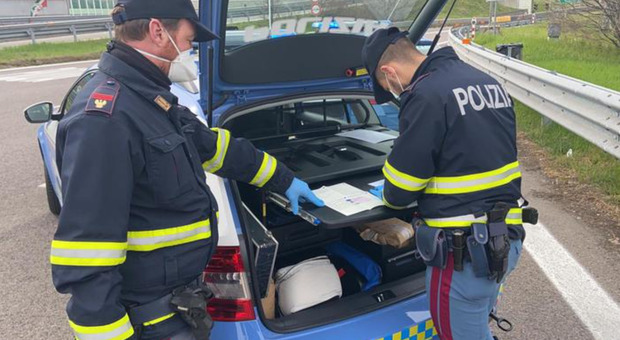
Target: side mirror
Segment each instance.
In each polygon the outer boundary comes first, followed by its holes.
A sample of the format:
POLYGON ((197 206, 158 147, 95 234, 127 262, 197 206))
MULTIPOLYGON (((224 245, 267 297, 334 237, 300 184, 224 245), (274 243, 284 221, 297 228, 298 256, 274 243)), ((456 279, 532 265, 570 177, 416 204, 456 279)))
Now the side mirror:
POLYGON ((44 123, 50 121, 52 117, 53 109, 54 111, 53 103, 49 102, 44 102, 36 104, 29 107, 24 110, 24 114, 27 121, 31 123, 44 123))

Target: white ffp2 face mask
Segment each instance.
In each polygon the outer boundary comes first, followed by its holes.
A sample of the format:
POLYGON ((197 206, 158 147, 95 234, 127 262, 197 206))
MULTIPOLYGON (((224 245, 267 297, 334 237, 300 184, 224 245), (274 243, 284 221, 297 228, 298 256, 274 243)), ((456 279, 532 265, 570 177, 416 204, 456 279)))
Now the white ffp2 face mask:
POLYGON ((169 33, 165 31, 179 55, 173 60, 169 60, 149 53, 138 49, 135 49, 142 54, 147 55, 158 60, 170 63, 170 68, 168 74, 169 79, 173 82, 192 82, 198 78, 198 69, 192 54, 192 48, 185 51, 181 52, 169 33))
MULTIPOLYGON (((400 99, 400 95, 395 93, 392 88, 386 73, 384 73, 385 78, 389 88, 390 92, 394 97, 394 98, 399 100, 400 99)), ((404 88, 397 74, 396 76, 402 91, 401 93, 404 92, 404 88)))

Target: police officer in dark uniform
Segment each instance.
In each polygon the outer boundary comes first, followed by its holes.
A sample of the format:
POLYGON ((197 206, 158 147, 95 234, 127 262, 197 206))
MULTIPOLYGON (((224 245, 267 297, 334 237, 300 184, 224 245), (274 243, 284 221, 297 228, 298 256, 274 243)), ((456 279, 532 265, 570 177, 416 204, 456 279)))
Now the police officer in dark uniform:
POLYGON ((204 171, 285 194, 295 207, 301 197, 322 206, 305 183, 295 178, 292 172, 270 155, 254 148, 248 141, 234 138, 224 129, 210 129, 203 125, 189 109, 178 104, 177 99, 170 91, 171 82, 193 82, 198 75, 191 51, 191 41, 208 41, 217 37, 200 23, 190 0, 120 0, 113 13, 117 39, 111 43, 98 64, 99 70, 76 97, 71 109, 60 123, 57 135, 57 161, 62 181, 62 196, 64 203, 51 251, 53 281, 59 292, 72 294, 66 310, 77 340, 169 339, 207 339, 212 324, 204 308, 211 294, 199 278, 213 253, 218 240, 217 204, 205 180, 204 171))
POLYGON ((440 339, 492 339, 487 320, 494 307, 500 288, 506 277, 516 267, 525 233, 522 225, 527 211, 533 218, 534 212, 519 208, 521 176, 517 159, 515 116, 511 99, 503 87, 493 78, 461 61, 451 47, 442 48, 427 57, 418 51, 405 33, 393 28, 376 30, 366 41, 363 51, 364 64, 373 78, 375 96, 379 104, 400 97, 399 135, 383 169, 385 186, 374 191, 390 207, 397 209, 418 201, 421 220, 413 219, 416 226, 416 243, 421 256, 427 264, 426 284, 432 318, 440 339))

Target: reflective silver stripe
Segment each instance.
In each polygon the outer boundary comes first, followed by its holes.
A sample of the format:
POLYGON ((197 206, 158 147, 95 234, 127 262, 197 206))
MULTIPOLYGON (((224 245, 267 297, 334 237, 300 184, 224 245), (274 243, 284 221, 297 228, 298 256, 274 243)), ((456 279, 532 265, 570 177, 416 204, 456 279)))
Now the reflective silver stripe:
POLYGON ((208 219, 202 221, 196 222, 188 225, 163 229, 144 231, 132 231, 128 232, 128 250, 133 251, 149 251, 161 248, 174 246, 209 238, 211 237, 210 221, 208 219))
POLYGON ((453 194, 470 193, 489 189, 501 186, 511 182, 513 180, 521 177, 520 167, 517 160, 500 168, 485 172, 461 176, 447 177, 433 177, 428 184, 425 193, 430 194, 453 194))
POLYGON ((426 186, 426 182, 421 183, 410 180, 396 173, 391 169, 391 165, 387 162, 383 169, 385 177, 389 182, 402 189, 409 191, 418 191, 424 189, 426 186))
POLYGON ((125 315, 123 318, 111 324, 102 326, 81 326, 69 321, 76 337, 80 340, 125 340, 131 337, 134 333, 134 331, 128 317, 125 315))
POLYGON ((113 242, 73 241, 53 240, 50 255, 50 263, 54 265, 73 266, 114 266, 119 265, 125 262, 127 242, 113 242))
POLYGON ((69 258, 124 258, 126 255, 126 250, 108 250, 76 249, 67 249, 51 248, 51 255, 60 257, 69 258))
POLYGON ((275 171, 277 164, 277 160, 270 155, 264 152, 264 159, 256 175, 249 184, 256 185, 262 187, 273 175, 275 171))
MULTIPOLYGON (((426 218, 424 219, 427 225, 434 227, 468 227, 475 223, 487 223, 487 216, 483 215, 479 217, 477 217, 472 214, 458 216, 438 218, 426 218)), ((520 208, 512 208, 507 215, 505 220, 507 224, 521 224, 522 214, 520 208)))
POLYGON ((128 242, 130 247, 134 245, 150 245, 173 241, 187 238, 201 233, 205 233, 210 232, 210 226, 204 226, 206 227, 201 227, 181 233, 172 235, 159 236, 155 237, 139 238, 128 238, 128 242))
POLYGON ((430 188, 448 189, 469 187, 492 183, 499 181, 508 177, 513 174, 520 172, 520 168, 516 167, 507 171, 503 173, 488 177, 466 181, 458 182, 437 182, 433 179, 426 185, 430 188))
POLYGON ((453 217, 437 218, 426 218, 424 219, 427 225, 435 227, 464 227, 469 226, 473 223, 483 223, 487 221, 486 215, 481 216, 477 217, 472 214, 457 216, 453 217))
POLYGON ((516 213, 509 213, 506 218, 507 219, 522 219, 522 213, 520 212, 516 213))
POLYGON ((203 169, 208 172, 213 173, 219 170, 223 165, 229 144, 230 139, 230 135, 228 131, 223 129, 212 129, 218 133, 218 138, 216 146, 216 152, 213 158, 207 161, 203 165, 203 169))

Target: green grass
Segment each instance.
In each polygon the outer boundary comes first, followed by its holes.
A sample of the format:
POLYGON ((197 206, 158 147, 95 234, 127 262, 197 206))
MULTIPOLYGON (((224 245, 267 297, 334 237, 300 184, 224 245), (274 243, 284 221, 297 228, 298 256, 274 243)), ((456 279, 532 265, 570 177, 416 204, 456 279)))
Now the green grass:
MULTIPOLYGON (((523 57, 524 61, 565 74, 616 90, 620 90, 620 50, 604 43, 585 40, 574 34, 564 33, 559 41, 548 41, 546 37, 546 24, 516 28, 502 29, 501 35, 482 34, 476 37, 476 42, 494 50, 496 43, 524 42, 523 57)), ((574 171, 582 182, 593 184, 609 195, 611 201, 615 204, 620 204, 620 161, 582 138, 556 124, 541 125, 541 115, 522 104, 517 103, 516 108, 519 130, 523 131, 531 140, 544 148, 549 154, 553 167, 561 171, 568 169, 574 171), (572 148, 573 156, 567 158, 566 154, 572 148)))
POLYGON ((58 43, 39 43, 32 45, 28 45, 3 48, 0 49, 0 68, 16 66, 23 66, 66 61, 96 58, 106 49, 106 44, 110 39, 101 39, 99 40, 93 40, 76 42, 58 43))
POLYGON ((620 206, 620 161, 591 143, 556 124, 542 125, 540 114, 521 103, 516 102, 517 121, 518 129, 526 134, 528 138, 545 149, 549 154, 554 169, 561 171, 568 169, 573 170, 581 182, 593 184, 609 196, 611 202, 620 206), (572 149, 572 157, 566 157, 567 152, 572 149))
MULTIPOLYGON (((475 17, 480 18, 488 18, 490 13, 490 4, 485 0, 457 0, 454 8, 450 16, 452 18, 471 18, 475 17)), ((497 12, 499 14, 516 11, 519 9, 510 8, 498 3, 497 12)), ((448 1, 438 17, 439 18, 443 19, 452 4, 452 1, 448 1)))
POLYGON ((620 91, 620 50, 601 41, 585 40, 579 34, 563 32, 559 40, 547 40, 546 23, 518 28, 503 28, 500 35, 494 36, 490 34, 478 34, 475 42, 494 50, 497 44, 516 42, 524 42, 523 60, 538 66, 619 91, 620 91))

